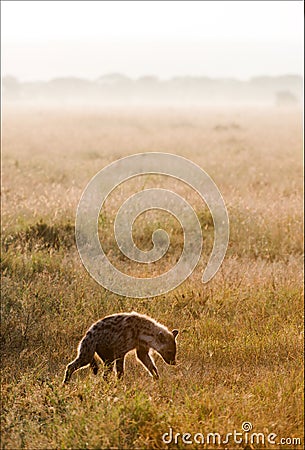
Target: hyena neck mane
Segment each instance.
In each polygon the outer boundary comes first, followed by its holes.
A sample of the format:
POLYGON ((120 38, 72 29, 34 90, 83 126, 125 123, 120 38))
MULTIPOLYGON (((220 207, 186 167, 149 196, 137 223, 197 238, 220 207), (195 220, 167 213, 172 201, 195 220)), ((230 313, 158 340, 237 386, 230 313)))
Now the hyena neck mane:
POLYGON ((138 322, 138 327, 139 333, 138 337, 139 341, 145 343, 150 347, 158 351, 158 339, 161 335, 171 337, 172 333, 168 329, 168 328, 148 316, 139 314, 133 311, 129 316, 133 318, 138 322))

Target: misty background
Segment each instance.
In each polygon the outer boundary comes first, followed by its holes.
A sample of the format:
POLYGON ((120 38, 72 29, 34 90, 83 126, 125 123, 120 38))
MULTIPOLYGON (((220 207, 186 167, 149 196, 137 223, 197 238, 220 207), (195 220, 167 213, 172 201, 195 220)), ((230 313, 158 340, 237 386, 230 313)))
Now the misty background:
POLYGON ((182 105, 264 104, 284 106, 300 104, 303 96, 304 27, 303 16, 303 1, 244 1, 164 1, 160 2, 148 1, 86 1, 37 2, 31 1, 5 1, 1 3, 2 71, 2 90, 4 102, 64 105, 76 104, 101 105, 173 104, 182 105))
POLYGON ((264 77, 255 77, 246 82, 233 79, 213 79, 205 77, 177 77, 164 81, 152 76, 145 76, 138 79, 132 79, 122 74, 106 74, 93 81, 74 77, 56 78, 46 82, 26 82, 20 83, 16 78, 7 76, 3 80, 3 94, 6 102, 33 103, 55 105, 90 105, 94 106, 103 105, 189 105, 223 105, 228 103, 233 104, 268 104, 283 107, 300 105, 302 96, 302 78, 298 76, 264 77))

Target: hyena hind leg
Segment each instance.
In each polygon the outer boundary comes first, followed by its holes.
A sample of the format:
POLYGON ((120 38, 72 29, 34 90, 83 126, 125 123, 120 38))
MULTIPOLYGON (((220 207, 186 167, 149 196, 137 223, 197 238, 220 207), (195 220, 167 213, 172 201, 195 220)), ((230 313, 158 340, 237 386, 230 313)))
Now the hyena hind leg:
POLYGON ((67 365, 64 378, 63 383, 67 383, 70 379, 73 373, 77 370, 81 368, 86 366, 91 363, 94 357, 95 350, 95 346, 93 344, 91 336, 88 332, 87 334, 80 343, 78 351, 78 357, 73 361, 67 365))
POLYGON ((104 363, 104 369, 103 377, 106 382, 109 378, 109 376, 112 372, 114 367, 115 362, 116 361, 107 359, 103 361, 104 363))
POLYGON ((121 379, 123 377, 124 373, 124 356, 121 358, 116 359, 116 371, 118 379, 121 379))
POLYGON ((69 364, 67 365, 63 382, 64 384, 68 382, 75 371, 89 364, 90 362, 90 360, 85 360, 79 357, 76 358, 76 359, 69 364))
POLYGON ((115 359, 113 353, 111 351, 106 354, 105 352, 101 352, 99 348, 97 346, 96 351, 96 352, 99 357, 103 362, 104 363, 104 367, 103 378, 107 381, 109 376, 113 370, 115 362, 115 359))
POLYGON ((95 356, 94 356, 90 364, 90 367, 94 375, 97 375, 99 369, 97 357, 95 356))

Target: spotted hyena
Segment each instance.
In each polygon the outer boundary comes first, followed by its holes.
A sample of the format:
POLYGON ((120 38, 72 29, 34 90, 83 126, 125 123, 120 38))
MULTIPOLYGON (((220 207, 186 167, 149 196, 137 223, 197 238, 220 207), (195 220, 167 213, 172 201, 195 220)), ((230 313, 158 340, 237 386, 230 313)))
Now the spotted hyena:
POLYGON ((115 364, 118 377, 121 378, 124 372, 124 357, 131 350, 136 349, 137 357, 149 371, 154 378, 160 378, 157 369, 149 353, 149 349, 153 349, 159 353, 168 364, 175 364, 176 350, 176 338, 178 334, 178 329, 171 332, 164 326, 147 316, 133 312, 131 313, 121 313, 108 316, 98 321, 91 326, 81 341, 78 347, 78 357, 67 366, 64 379, 64 383, 69 381, 74 371, 89 364, 94 374, 97 374, 98 370, 97 358, 95 352, 103 361, 105 366, 104 377, 111 371, 115 364))

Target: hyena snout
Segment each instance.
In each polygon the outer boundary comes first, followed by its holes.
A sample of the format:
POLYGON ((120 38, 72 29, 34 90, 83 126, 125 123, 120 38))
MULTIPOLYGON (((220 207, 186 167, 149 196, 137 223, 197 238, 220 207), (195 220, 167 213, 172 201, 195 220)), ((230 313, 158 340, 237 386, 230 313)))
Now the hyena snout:
POLYGON ((165 362, 170 365, 176 365, 176 352, 174 351, 163 351, 161 354, 165 362))
POLYGON ((171 337, 167 336, 165 340, 164 337, 162 333, 159 334, 159 338, 163 345, 162 351, 160 351, 161 354, 165 362, 170 365, 176 365, 176 338, 178 334, 178 330, 174 330, 173 329, 171 337))
POLYGON ((166 363, 168 363, 170 365, 176 365, 176 363, 175 356, 170 356, 165 359, 166 363))

